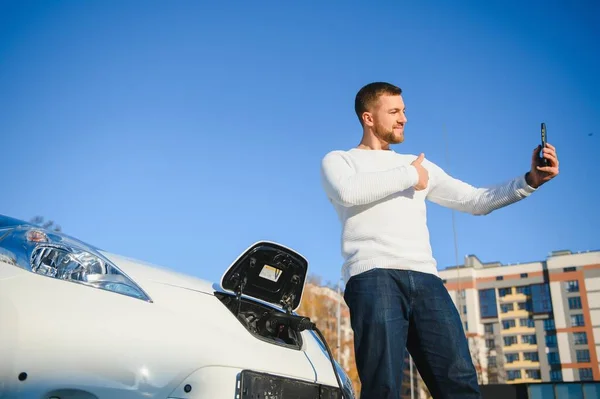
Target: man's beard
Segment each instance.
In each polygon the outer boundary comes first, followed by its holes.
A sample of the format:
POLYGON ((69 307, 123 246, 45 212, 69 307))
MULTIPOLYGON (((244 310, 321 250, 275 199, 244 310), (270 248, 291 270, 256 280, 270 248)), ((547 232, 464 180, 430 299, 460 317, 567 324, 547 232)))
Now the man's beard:
POLYGON ((404 137, 403 132, 398 135, 394 133, 394 129, 388 129, 381 126, 375 126, 375 135, 380 139, 390 144, 398 144, 404 142, 404 137))

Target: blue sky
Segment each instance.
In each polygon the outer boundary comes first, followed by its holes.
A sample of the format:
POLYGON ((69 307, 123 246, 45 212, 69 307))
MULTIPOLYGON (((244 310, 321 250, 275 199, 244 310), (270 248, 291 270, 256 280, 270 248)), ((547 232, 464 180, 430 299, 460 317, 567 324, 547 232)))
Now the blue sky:
MULTIPOLYGON (((503 182, 528 171, 531 151, 538 144, 540 121, 547 124, 549 141, 558 147, 562 174, 528 199, 484 217, 456 214, 459 257, 475 253, 482 261, 523 262, 544 259, 551 250, 599 250, 600 213, 596 204, 599 195, 600 107, 600 4, 594 1, 511 1, 413 2, 385 1, 137 2, 46 2, 0 1, 0 145, 3 155, 1 213, 26 220, 38 214, 58 222, 64 231, 98 247, 216 281, 232 260, 251 243, 262 239, 275 240, 300 251, 309 259, 311 272, 333 282, 340 278, 340 225, 320 186, 320 159, 330 150, 353 148, 362 135, 353 108, 355 92, 370 81, 389 81, 403 88, 408 118, 404 143, 393 148, 398 152, 421 153, 456 177, 479 187, 503 182)), ((432 247, 440 269, 455 264, 451 211, 430 203, 428 213, 432 247)))

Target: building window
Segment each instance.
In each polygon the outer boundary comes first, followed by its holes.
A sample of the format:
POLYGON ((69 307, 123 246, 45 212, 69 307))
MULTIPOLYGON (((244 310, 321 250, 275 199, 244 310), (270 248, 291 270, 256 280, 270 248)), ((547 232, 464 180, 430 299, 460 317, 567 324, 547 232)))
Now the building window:
POLYGON ((558 352, 549 352, 547 355, 547 359, 549 364, 552 365, 559 365, 560 363, 560 356, 558 352))
POLYGON ((511 363, 519 361, 519 354, 517 353, 510 353, 505 355, 506 361, 506 363, 511 363))
POLYGON ((464 325, 464 330, 467 331, 468 331, 468 322, 465 322, 464 325))
POLYGON ((528 273, 521 273, 520 276, 522 278, 526 278, 528 277, 528 273))
POLYGON ((588 349, 584 349, 586 350, 576 350, 576 358, 578 363, 586 363, 590 362, 590 354, 588 349))
POLYGON ((557 346, 557 339, 556 334, 547 334, 545 338, 546 346, 550 348, 558 347, 557 346))
POLYGON ((513 303, 508 303, 510 304, 502 304, 501 307, 501 313, 506 313, 514 310, 514 306, 513 303))
POLYGON ((533 362, 537 362, 539 361, 539 357, 538 352, 525 352, 524 355, 524 360, 530 361, 533 362))
POLYGON ((579 292, 579 281, 577 280, 570 280, 572 281, 567 281, 564 283, 565 289, 568 292, 579 292))
POLYGON ((520 318, 519 321, 520 326, 525 327, 526 327, 528 323, 528 319, 526 318, 520 318))
POLYGON ((467 306, 465 305, 463 305, 463 314, 467 314, 467 306))
POLYGON ((501 298, 502 297, 513 294, 512 293, 512 288, 501 288, 498 290, 498 294, 501 298))
POLYGON ((492 333, 492 335, 494 331, 493 327, 493 324, 491 323, 488 323, 484 324, 484 332, 487 333, 492 333))
POLYGON ((551 299, 550 292, 548 284, 536 284, 531 286, 533 309, 533 313, 550 313, 552 310, 551 299))
POLYGON ((523 318, 522 318, 518 321, 520 322, 520 326, 525 327, 535 327, 533 319, 523 318))
POLYGON ((562 270, 565 272, 572 272, 576 271, 576 267, 567 267, 562 270))
POLYGON ((529 295, 531 294, 531 290, 530 286, 520 286, 522 287, 517 287, 516 291, 520 294, 529 295))
POLYGON ((522 302, 518 303, 518 309, 521 310, 532 311, 532 305, 530 301, 526 301, 528 302, 522 302))
POLYGON ((488 367, 493 367, 497 366, 497 363, 496 356, 489 356, 488 359, 488 367))
POLYGON ((526 397, 533 399, 533 398, 538 399, 545 399, 556 398, 554 391, 554 384, 532 384, 527 387, 530 395, 525 394, 526 397))
POLYGON ((498 317, 495 289, 491 289, 479 290, 480 307, 481 317, 484 318, 498 317))
POLYGON ((583 368, 579 369, 579 377, 581 381, 589 381, 593 380, 593 373, 591 368, 583 368))
POLYGON ((537 342, 535 334, 532 334, 528 335, 523 335, 521 338, 521 342, 525 344, 536 344, 537 342))
POLYGON ((570 318, 572 328, 573 327, 578 327, 583 326, 585 325, 584 318, 582 314, 577 314, 579 315, 572 315, 570 318))
POLYGON ((458 298, 464 299, 466 297, 465 290, 466 289, 462 289, 457 292, 458 298))
POLYGON ((503 276, 498 276, 497 275, 496 280, 499 281, 503 280, 503 276))
POLYGON ((543 322, 544 326, 544 330, 547 331, 551 330, 555 330, 555 323, 554 319, 545 319, 543 322))
POLYGON ((568 298, 569 309, 573 310, 574 309, 581 309, 582 307, 581 298, 579 297, 570 297, 572 298, 568 298))
POLYGON ((507 371, 507 377, 509 381, 519 379, 521 378, 521 371, 519 370, 511 370, 507 371))
POLYGON ((517 344, 517 337, 515 336, 508 336, 503 338, 505 347, 506 346, 510 346, 514 344, 517 344))
POLYGON ((576 345, 584 345, 588 343, 587 338, 587 334, 584 332, 575 332, 577 333, 573 333, 573 338, 575 346, 576 345))
POLYGON ((486 339, 486 348, 490 349, 494 349, 495 347, 495 343, 494 339, 486 339))
POLYGON ((526 376, 531 379, 541 379, 541 377, 540 370, 526 370, 526 376))
POLYGON ((503 329, 508 329, 512 328, 516 326, 515 320, 513 319, 509 320, 506 320, 502 321, 503 329))
POLYGON ((562 380, 562 371, 560 370, 551 370, 550 373, 550 378, 552 382, 561 382, 562 380))

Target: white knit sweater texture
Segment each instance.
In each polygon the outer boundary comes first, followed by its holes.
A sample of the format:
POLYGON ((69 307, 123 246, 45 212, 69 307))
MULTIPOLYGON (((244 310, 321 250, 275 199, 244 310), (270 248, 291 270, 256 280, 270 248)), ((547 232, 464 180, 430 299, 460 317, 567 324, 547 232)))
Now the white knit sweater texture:
POLYGON ((346 151, 342 150, 331 151, 323 157, 321 167, 323 187, 327 196, 337 212, 342 226, 341 249, 343 258, 342 275, 345 283, 354 275, 375 268, 410 270, 438 275, 437 265, 432 253, 427 223, 426 200, 462 212, 478 215, 484 215, 525 198, 536 190, 527 184, 523 175, 503 184, 484 188, 477 188, 450 176, 438 166, 425 159, 422 164, 429 174, 429 181, 426 190, 416 191, 413 187, 418 181, 418 171, 411 164, 418 156, 398 153, 392 150, 367 150, 354 148, 346 151))

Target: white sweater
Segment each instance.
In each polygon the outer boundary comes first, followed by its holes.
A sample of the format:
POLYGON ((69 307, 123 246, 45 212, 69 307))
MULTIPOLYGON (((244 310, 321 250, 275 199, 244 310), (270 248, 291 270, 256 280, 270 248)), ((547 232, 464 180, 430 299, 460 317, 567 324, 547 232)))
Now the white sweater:
POLYGON ((341 248, 344 261, 341 274, 346 282, 352 276, 376 267, 411 270, 438 275, 436 262, 432 255, 427 224, 425 199, 449 208, 477 215, 484 215, 527 197, 535 190, 526 183, 524 174, 504 184, 489 188, 476 188, 450 176, 435 164, 425 159, 422 164, 429 173, 428 188, 417 192, 413 187, 418 181, 418 172, 411 164, 417 157, 413 155, 399 154, 392 150, 365 150, 355 148, 347 151, 338 150, 326 154, 322 161, 322 183, 327 196, 335 208, 342 225, 342 237, 341 248))

